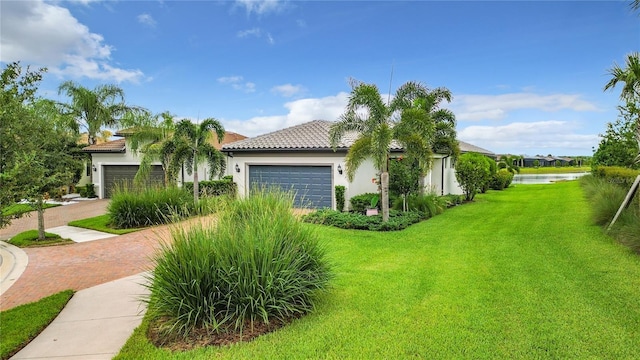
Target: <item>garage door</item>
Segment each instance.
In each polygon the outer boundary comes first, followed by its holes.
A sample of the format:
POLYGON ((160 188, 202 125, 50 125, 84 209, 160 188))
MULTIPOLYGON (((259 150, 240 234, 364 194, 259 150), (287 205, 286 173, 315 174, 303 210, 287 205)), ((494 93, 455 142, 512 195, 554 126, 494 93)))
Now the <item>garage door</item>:
MULTIPOLYGON (((137 173, 139 166, 137 165, 110 165, 108 166, 103 166, 103 170, 105 191, 105 198, 110 198, 115 184, 125 182, 132 183, 136 173, 137 173)), ((161 165, 154 165, 149 176, 149 183, 164 183, 164 173, 161 165)))
POLYGON ((276 186, 285 191, 292 190, 295 194, 295 201, 294 206, 299 207, 324 208, 332 208, 332 187, 331 166, 293 166, 271 165, 249 165, 249 182, 252 186, 276 186))

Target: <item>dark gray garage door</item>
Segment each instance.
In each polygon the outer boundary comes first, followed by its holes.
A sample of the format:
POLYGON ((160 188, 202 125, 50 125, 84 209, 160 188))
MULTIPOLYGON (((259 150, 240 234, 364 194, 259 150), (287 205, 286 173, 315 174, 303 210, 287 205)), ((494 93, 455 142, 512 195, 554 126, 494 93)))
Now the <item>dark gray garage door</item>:
POLYGON ((252 186, 276 186, 285 191, 292 190, 295 194, 295 201, 294 206, 299 207, 308 207, 317 208, 332 207, 332 189, 331 166, 293 166, 271 165, 249 165, 249 182, 252 186))
MULTIPOLYGON (((110 198, 115 184, 125 182, 132 183, 136 173, 137 173, 139 166, 137 165, 110 165, 108 166, 103 166, 103 171, 105 191, 105 198, 110 198)), ((161 165, 154 165, 149 176, 149 183, 163 183, 164 179, 164 173, 161 165)))

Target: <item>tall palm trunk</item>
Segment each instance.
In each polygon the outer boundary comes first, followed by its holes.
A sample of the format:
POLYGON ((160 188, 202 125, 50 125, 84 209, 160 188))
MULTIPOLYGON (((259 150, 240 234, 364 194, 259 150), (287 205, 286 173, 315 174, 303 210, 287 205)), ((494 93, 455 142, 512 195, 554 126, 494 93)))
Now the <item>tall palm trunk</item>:
POLYGON ((193 168, 193 178, 194 200, 194 204, 197 204, 199 200, 199 189, 198 168, 198 162, 194 159, 197 159, 197 154, 195 150, 194 149, 193 157, 194 155, 193 168))
POLYGON ((381 173, 381 184, 382 190, 381 188, 382 214, 382 218, 383 222, 387 222, 389 219, 389 174, 387 170, 381 173))

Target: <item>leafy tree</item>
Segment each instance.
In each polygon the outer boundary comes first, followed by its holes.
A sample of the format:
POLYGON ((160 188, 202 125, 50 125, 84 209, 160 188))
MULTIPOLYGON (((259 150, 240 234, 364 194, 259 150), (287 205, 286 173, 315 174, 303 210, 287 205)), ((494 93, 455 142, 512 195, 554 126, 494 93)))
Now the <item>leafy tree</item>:
MULTIPOLYGON (((352 88, 346 109, 337 122, 333 124, 330 130, 330 138, 331 144, 335 151, 339 143, 347 133, 357 133, 357 138, 347 152, 345 165, 348 179, 352 182, 358 168, 366 158, 372 158, 375 169, 380 170, 382 218, 385 223, 389 218, 389 206, 388 195, 389 183, 388 162, 390 147, 395 135, 394 126, 397 122, 392 117, 405 110, 412 108, 415 100, 426 93, 425 87, 415 82, 408 82, 398 88, 393 99, 389 102, 385 102, 376 85, 363 83, 358 81, 352 80, 351 84, 352 88)), ((420 112, 420 108, 414 108, 415 112, 420 112)))
MULTIPOLYGON (((15 202, 18 198, 14 188, 10 184, 12 178, 8 173, 14 166, 18 157, 18 150, 26 148, 30 140, 30 121, 25 121, 29 116, 27 105, 35 100, 35 93, 46 69, 42 68, 32 71, 27 67, 25 71, 17 61, 6 65, 0 76, 1 87, 0 92, 0 209, 15 202)), ((2 215, 0 211, 0 229, 10 224, 10 218, 2 215)))
POLYGON ((408 160, 400 157, 394 159, 390 159, 389 166, 389 189, 391 193, 403 197, 403 210, 407 211, 406 198, 410 193, 417 193, 420 189, 420 180, 421 178, 419 169, 415 162, 413 163, 408 160))
MULTIPOLYGON (((635 120, 632 113, 625 107, 619 106, 618 108, 620 113, 616 121, 612 123, 607 123, 607 128, 604 134, 600 134, 601 140, 597 149, 594 153, 592 160, 592 166, 612 166, 633 167, 635 158, 639 151, 638 143, 635 138, 635 120)), ((639 167, 640 163, 634 165, 639 167)))
POLYGON ((144 183, 148 178, 152 168, 153 163, 157 161, 161 163, 164 173, 164 183, 167 187, 174 182, 176 174, 168 170, 171 163, 172 153, 168 151, 163 153, 163 147, 167 141, 171 139, 175 130, 175 125, 174 116, 167 111, 160 114, 154 115, 147 111, 138 111, 127 114, 125 123, 133 126, 127 138, 133 154, 142 153, 139 169, 135 176, 134 181, 138 184, 144 183))
POLYGON ((469 152, 460 156, 457 162, 455 172, 457 180, 465 194, 465 199, 469 201, 473 200, 475 196, 485 185, 489 180, 491 175, 489 163, 486 161, 486 157, 478 153, 469 152))
POLYGON ((197 125, 186 119, 180 121, 176 126, 172 138, 164 142, 162 148, 161 153, 163 158, 169 156, 171 159, 169 170, 174 178, 183 164, 186 164, 188 174, 193 174, 193 191, 195 204, 198 202, 199 194, 198 164, 206 160, 208 163, 211 176, 216 174, 223 175, 226 167, 225 156, 210 143, 211 136, 215 133, 219 142, 223 141, 225 134, 224 128, 215 118, 208 118, 197 125))
POLYGON ((103 126, 117 126, 122 116, 131 111, 140 110, 140 108, 126 105, 124 98, 124 91, 119 87, 115 85, 99 85, 93 90, 88 89, 83 86, 72 81, 66 81, 59 86, 58 93, 66 95, 71 98, 69 104, 60 104, 64 112, 74 116, 77 124, 75 128, 78 132, 82 129, 86 130, 88 134, 88 142, 90 146, 96 143, 96 138, 103 126))

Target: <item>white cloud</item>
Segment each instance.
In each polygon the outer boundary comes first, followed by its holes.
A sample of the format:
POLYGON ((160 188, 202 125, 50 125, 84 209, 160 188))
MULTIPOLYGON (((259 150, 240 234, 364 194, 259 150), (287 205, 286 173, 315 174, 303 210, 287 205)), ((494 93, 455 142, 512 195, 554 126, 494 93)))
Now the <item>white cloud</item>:
MULTIPOLYGON (((254 37, 258 38, 262 38, 263 36, 263 31, 259 28, 253 28, 251 29, 243 30, 237 32, 237 37, 242 38, 254 37)), ((271 34, 272 33, 266 32, 264 35, 268 43, 272 45, 275 43, 275 40, 271 34)))
POLYGON ((550 121, 528 122, 518 122, 497 126, 470 126, 458 131, 459 139, 482 147, 498 153, 515 153, 531 155, 552 153, 554 155, 576 155, 590 153, 592 147, 598 144, 599 138, 597 134, 579 134, 579 124, 572 122, 552 120, 550 121))
POLYGON ((463 95, 455 96, 450 107, 455 112, 457 120, 464 121, 491 120, 500 120, 505 118, 508 112, 520 109, 535 109, 547 112, 552 112, 566 109, 576 111, 596 111, 600 110, 594 104, 582 99, 580 95, 570 94, 562 94, 542 95, 531 93, 510 93, 512 94, 490 95, 463 95))
POLYGON ((239 133, 248 136, 255 136, 314 120, 322 119, 323 120, 335 121, 343 113, 348 100, 348 93, 342 92, 334 96, 329 96, 321 98, 308 98, 285 103, 284 107, 288 109, 288 113, 281 115, 255 117, 247 120, 222 120, 225 129, 239 133))
POLYGON ((286 1, 274 0, 235 0, 236 6, 243 7, 245 8, 248 15, 250 15, 253 13, 260 15, 271 13, 276 13, 281 11, 286 8, 286 1))
POLYGON ((238 31, 237 36, 241 38, 249 37, 250 36, 261 37, 262 33, 260 28, 254 28, 250 29, 241 31, 238 31))
POLYGON ((151 27, 155 27, 157 23, 153 17, 150 14, 144 13, 137 16, 137 18, 138 22, 144 25, 151 27))
POLYGON ((218 82, 224 84, 230 84, 234 90, 241 90, 245 92, 250 93, 255 92, 256 87, 255 83, 249 82, 244 82, 243 76, 229 76, 225 77, 221 77, 217 79, 218 82))
POLYGON ((0 62, 22 61, 48 67, 52 73, 63 76, 86 77, 96 79, 120 82, 125 81, 137 82, 145 75, 139 70, 132 70, 117 68, 111 64, 111 55, 113 47, 104 43, 104 39, 101 35, 90 32, 89 28, 81 23, 65 8, 38 0, 31 1, 2 1, 2 31, 0 35, 0 62))
POLYGON ((291 97, 298 94, 302 93, 307 90, 301 85, 284 84, 282 85, 276 86, 271 89, 272 94, 273 93, 278 94, 284 97, 291 97))

